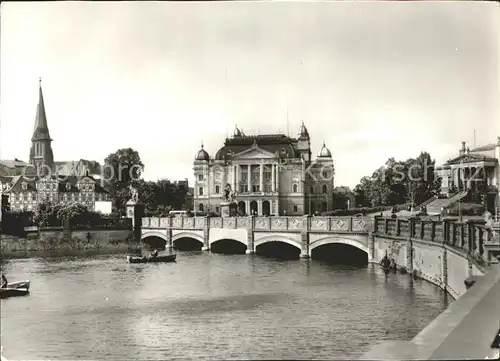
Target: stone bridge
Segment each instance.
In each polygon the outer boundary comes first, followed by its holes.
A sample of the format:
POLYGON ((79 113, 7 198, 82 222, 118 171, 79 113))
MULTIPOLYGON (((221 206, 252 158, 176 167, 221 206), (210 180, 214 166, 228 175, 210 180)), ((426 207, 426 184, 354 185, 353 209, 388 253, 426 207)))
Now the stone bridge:
POLYGON ((300 250, 301 258, 308 258, 311 254, 312 250, 323 245, 339 243, 355 247, 367 253, 369 260, 373 258, 373 241, 369 242, 373 219, 362 217, 313 217, 309 216, 293 217, 267 217, 251 216, 247 217, 190 217, 142 218, 141 233, 141 240, 147 242, 150 237, 162 238, 165 242, 167 247, 172 247, 175 242, 187 238, 195 239, 203 244, 203 250, 209 250, 214 243, 223 240, 233 240, 246 246, 246 253, 254 253, 259 246, 270 242, 280 242, 289 244, 300 250))

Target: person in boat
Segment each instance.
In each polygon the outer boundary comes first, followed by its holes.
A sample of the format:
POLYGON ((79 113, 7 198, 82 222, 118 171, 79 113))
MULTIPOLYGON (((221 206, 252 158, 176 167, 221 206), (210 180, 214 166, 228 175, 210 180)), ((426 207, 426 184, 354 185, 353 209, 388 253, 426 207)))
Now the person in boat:
POLYGON ((154 258, 158 256, 158 250, 156 249, 151 253, 151 257, 154 258))
POLYGON ((8 283, 7 278, 6 279, 5 275, 2 274, 1 279, 1 288, 6 288, 8 283))

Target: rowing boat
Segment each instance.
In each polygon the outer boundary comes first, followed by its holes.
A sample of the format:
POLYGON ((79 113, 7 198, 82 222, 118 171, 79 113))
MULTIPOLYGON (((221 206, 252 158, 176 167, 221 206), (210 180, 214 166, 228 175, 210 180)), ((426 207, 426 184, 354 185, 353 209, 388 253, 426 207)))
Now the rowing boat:
POLYGON ((29 290, 30 286, 30 281, 28 280, 23 280, 25 281, 20 281, 16 282, 8 283, 6 288, 13 288, 17 289, 20 288, 24 288, 29 290))
POLYGON ((0 298, 2 299, 10 297, 15 297, 28 295, 29 294, 29 290, 25 288, 0 288, 0 298))
POLYGON ((127 259, 129 263, 157 263, 170 262, 174 262, 176 259, 176 254, 172 254, 168 255, 165 255, 153 257, 139 257, 127 256, 127 259))

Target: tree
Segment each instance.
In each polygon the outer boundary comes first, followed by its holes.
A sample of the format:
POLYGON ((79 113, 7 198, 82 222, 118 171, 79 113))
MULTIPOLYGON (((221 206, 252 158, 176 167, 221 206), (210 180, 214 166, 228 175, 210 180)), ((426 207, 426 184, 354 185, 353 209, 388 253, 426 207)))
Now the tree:
POLYGON ((405 183, 407 191, 407 200, 413 205, 418 205, 435 195, 436 195, 439 190, 441 182, 435 176, 435 160, 432 159, 429 153, 425 152, 421 152, 417 158, 413 159, 408 159, 406 162, 408 170, 408 178, 405 183))
POLYGON ((435 162, 427 152, 421 152, 417 158, 410 158, 404 161, 397 161, 394 157, 389 158, 383 166, 378 168, 370 177, 363 177, 360 182, 354 189, 356 200, 356 204, 362 206, 381 206, 403 204, 408 201, 414 204, 419 204, 436 194, 439 190, 441 184, 440 179, 436 179, 434 172, 435 162))
POLYGON ((138 152, 136 150, 129 148, 123 148, 125 149, 120 149, 113 153, 109 154, 105 160, 104 171, 103 173, 106 185, 114 202, 116 209, 120 212, 124 212, 126 203, 131 197, 129 186, 140 180, 144 167, 138 152))
POLYGON ((141 180, 136 182, 136 186, 138 190, 139 199, 145 206, 145 212, 153 212, 157 209, 158 205, 157 200, 158 202, 158 198, 159 188, 155 182, 141 180))

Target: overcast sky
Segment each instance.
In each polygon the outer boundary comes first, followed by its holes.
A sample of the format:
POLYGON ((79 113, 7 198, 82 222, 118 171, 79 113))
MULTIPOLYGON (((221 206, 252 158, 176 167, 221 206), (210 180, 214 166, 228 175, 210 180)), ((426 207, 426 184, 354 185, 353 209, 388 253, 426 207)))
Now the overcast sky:
POLYGON ((336 185, 353 186, 392 156, 402 160, 426 150, 440 163, 455 155, 463 139, 472 145, 474 128, 478 145, 493 142, 500 133, 499 48, 500 20, 497 3, 431 2, 291 2, 151 3, 45 2, 5 3, 1 3, 0 158, 27 160, 38 98, 38 78, 41 77, 55 160, 94 159, 101 161, 110 153, 122 147, 131 147, 138 150, 146 166, 145 178, 193 179, 192 161, 203 140, 206 150, 213 156, 237 123, 246 133, 288 132, 295 137, 302 119, 310 131, 313 155, 317 154, 324 140, 332 152, 336 166, 336 185))

